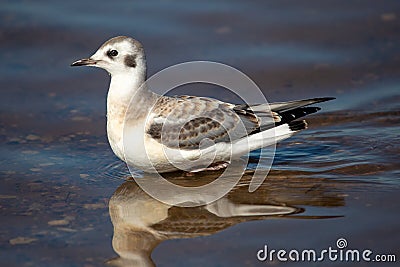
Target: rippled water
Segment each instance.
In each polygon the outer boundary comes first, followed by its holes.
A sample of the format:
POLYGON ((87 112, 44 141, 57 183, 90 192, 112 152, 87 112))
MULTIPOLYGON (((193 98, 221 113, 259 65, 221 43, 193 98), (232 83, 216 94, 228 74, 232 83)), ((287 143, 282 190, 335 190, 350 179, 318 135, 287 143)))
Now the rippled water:
MULTIPOLYGON (((127 266, 138 263, 127 260, 128 255, 140 255, 141 262, 161 266, 255 266, 267 264, 257 261, 256 252, 266 244, 273 249, 312 248, 320 250, 335 245, 337 239, 344 236, 351 248, 368 248, 377 253, 398 254, 399 241, 400 115, 400 4, 396 1, 258 1, 250 3, 243 1, 197 2, 149 1, 133 3, 129 1, 99 1, 95 3, 72 1, 3 1, 0 10, 0 60, 1 111, 0 258, 0 266, 101 266, 107 262, 127 266), (335 96, 337 100, 322 104, 323 110, 307 119, 310 128, 278 145, 271 172, 259 190, 252 194, 247 192, 248 172, 234 190, 214 205, 187 209, 167 206, 150 198, 139 189, 133 181, 125 181, 130 175, 126 167, 110 151, 105 132, 105 97, 109 79, 104 72, 91 69, 72 69, 68 65, 76 59, 90 55, 107 38, 122 34, 133 36, 142 41, 146 49, 150 75, 170 65, 191 60, 209 60, 230 64, 250 76, 261 87, 270 102, 321 96, 335 96)), ((203 90, 193 89, 184 93, 212 96, 229 101, 231 97, 207 87, 203 90)), ((190 184, 197 180, 211 178, 207 176, 196 177, 172 177, 177 183, 190 184)), ((342 261, 326 265, 345 265, 342 261)), ((291 263, 273 262, 285 266, 291 263)))

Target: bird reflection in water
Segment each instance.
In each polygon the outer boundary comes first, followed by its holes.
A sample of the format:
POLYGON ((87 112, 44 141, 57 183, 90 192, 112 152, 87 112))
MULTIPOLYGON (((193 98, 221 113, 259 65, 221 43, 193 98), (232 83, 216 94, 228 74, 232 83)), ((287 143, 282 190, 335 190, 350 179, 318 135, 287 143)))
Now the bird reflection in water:
MULTIPOLYGON (((114 229, 112 244, 115 251, 119 256, 106 262, 113 266, 156 266, 150 256, 155 247, 164 240, 188 238, 211 235, 237 224, 255 220, 265 220, 278 217, 302 219, 319 219, 337 217, 337 215, 327 216, 300 215, 305 211, 304 206, 332 207, 344 205, 344 197, 340 195, 336 182, 320 178, 299 178, 298 172, 288 171, 271 171, 264 183, 253 193, 248 193, 248 187, 252 176, 248 173, 244 174, 238 184, 226 195, 220 199, 210 204, 196 207, 180 207, 168 205, 153 198, 143 191, 133 179, 125 182, 117 188, 109 202, 109 210, 114 229)), ((186 177, 182 175, 168 177, 169 181, 182 186, 198 186, 211 181, 216 178, 209 175, 197 174, 193 177, 186 177)))

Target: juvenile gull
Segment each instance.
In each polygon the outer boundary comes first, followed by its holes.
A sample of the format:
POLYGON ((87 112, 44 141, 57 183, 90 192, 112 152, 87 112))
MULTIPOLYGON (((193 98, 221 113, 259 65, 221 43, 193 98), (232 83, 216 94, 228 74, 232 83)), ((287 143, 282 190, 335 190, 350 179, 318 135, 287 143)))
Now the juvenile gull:
POLYGON ((330 97, 266 104, 252 105, 240 105, 223 102, 212 98, 189 96, 162 96, 150 91, 145 85, 146 77, 146 62, 143 46, 137 40, 124 36, 117 36, 104 43, 91 57, 76 61, 70 66, 92 66, 104 69, 112 76, 107 98, 107 132, 110 145, 114 153, 129 165, 147 172, 168 172, 183 169, 190 171, 211 170, 217 170, 226 167, 233 159, 237 159, 248 152, 268 146, 287 138, 307 127, 306 121, 294 121, 306 115, 317 112, 320 108, 309 105, 334 99, 330 97))

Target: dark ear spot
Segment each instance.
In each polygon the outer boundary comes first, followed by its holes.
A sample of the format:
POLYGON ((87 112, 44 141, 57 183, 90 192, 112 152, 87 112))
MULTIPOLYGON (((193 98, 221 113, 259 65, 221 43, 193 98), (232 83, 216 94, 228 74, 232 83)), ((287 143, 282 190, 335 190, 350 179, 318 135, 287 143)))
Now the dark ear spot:
POLYGON ((127 67, 131 67, 135 68, 136 66, 136 55, 127 55, 124 60, 124 62, 127 67))

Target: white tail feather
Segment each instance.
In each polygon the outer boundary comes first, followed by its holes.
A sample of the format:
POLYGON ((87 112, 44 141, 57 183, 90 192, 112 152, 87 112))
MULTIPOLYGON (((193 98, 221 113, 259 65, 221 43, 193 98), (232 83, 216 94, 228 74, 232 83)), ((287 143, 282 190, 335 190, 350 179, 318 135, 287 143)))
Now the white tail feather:
POLYGON ((251 135, 245 138, 240 139, 233 143, 232 150, 232 154, 233 158, 239 157, 253 150, 255 150, 272 145, 289 137, 293 135, 296 131, 291 130, 288 124, 284 124, 277 127, 264 131, 251 135))

